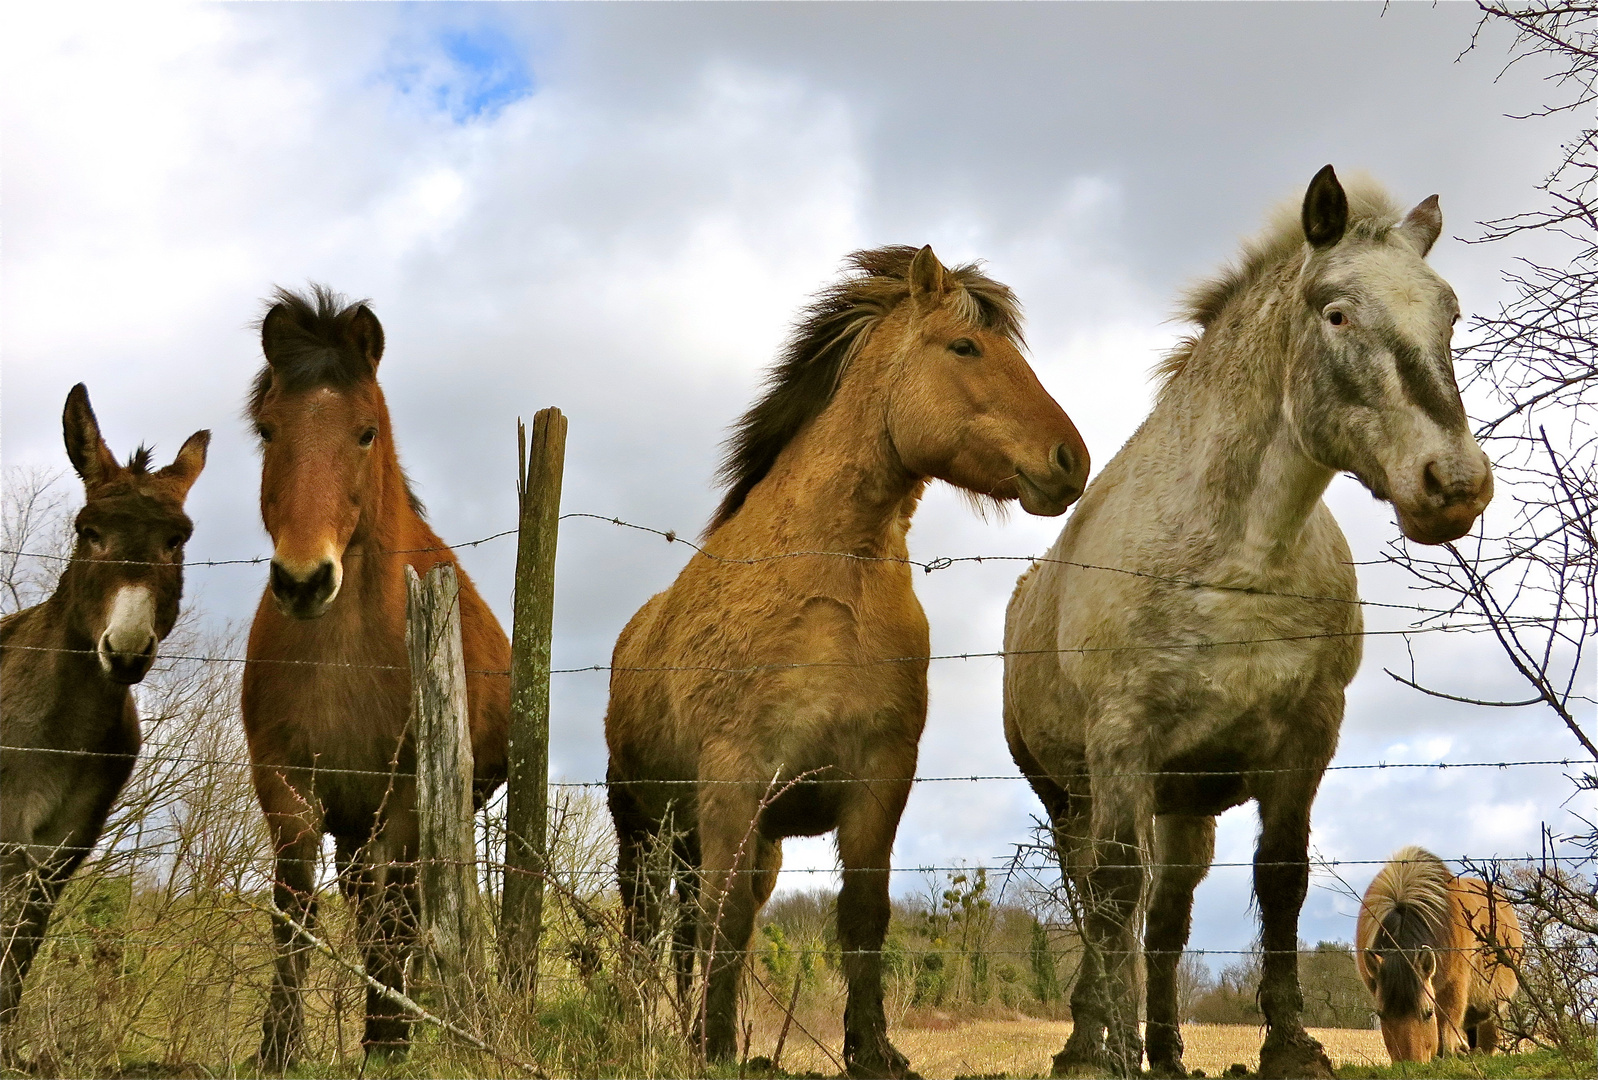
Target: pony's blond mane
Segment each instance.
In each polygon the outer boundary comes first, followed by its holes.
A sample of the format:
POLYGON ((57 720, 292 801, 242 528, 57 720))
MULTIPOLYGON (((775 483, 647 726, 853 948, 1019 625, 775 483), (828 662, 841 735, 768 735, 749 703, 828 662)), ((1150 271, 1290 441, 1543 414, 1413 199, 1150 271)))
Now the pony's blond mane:
MULTIPOLYGON (((1205 332, 1234 300, 1248 292, 1255 283, 1273 274, 1286 261, 1301 257, 1306 242, 1302 225, 1302 198, 1282 201, 1268 214, 1266 226, 1255 236, 1245 240, 1236 259, 1216 276, 1198 282, 1185 291, 1176 316, 1180 321, 1197 323, 1200 333, 1183 338, 1157 365, 1154 373, 1164 384, 1183 371, 1205 332)), ((1357 172, 1343 185, 1348 202, 1348 222, 1344 237, 1380 242, 1402 217, 1402 210, 1377 180, 1357 172)))
POLYGON ((1395 852, 1373 881, 1366 894, 1363 902, 1367 918, 1360 923, 1360 939, 1355 945, 1361 951, 1375 948, 1377 936, 1389 915, 1401 906, 1415 913, 1425 924, 1434 940, 1441 941, 1450 919, 1448 888, 1452 875, 1438 856, 1418 846, 1407 846, 1395 852))

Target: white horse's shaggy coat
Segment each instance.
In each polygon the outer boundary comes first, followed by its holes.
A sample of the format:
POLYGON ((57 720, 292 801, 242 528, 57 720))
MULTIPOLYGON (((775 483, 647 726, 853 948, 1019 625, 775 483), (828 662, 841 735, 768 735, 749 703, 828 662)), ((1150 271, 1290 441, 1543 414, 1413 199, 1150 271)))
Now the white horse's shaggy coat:
POLYGON ((1379 191, 1362 187, 1346 195, 1329 166, 1311 184, 1300 213, 1276 223, 1233 270, 1194 292, 1188 312, 1203 329, 1162 365, 1166 380, 1151 416, 1089 487, 1052 551, 1021 578, 1008 610, 1004 724, 1012 753, 1050 812, 1063 863, 1085 903, 1086 956, 1073 996, 1074 1031, 1055 1069, 1102 1066, 1131 1074, 1142 1064, 1135 995, 1136 913, 1147 900, 1148 1058, 1154 1071, 1183 1076, 1173 971, 1187 939, 1193 891, 1212 858, 1215 814, 1249 799, 1258 801, 1262 824, 1254 874, 1266 953, 1260 1000, 1270 1030, 1262 1054, 1262 1076, 1330 1075, 1328 1060, 1302 1027, 1296 956, 1298 914, 1306 889, 1310 805, 1336 745, 1346 686, 1360 662, 1362 622, 1349 548, 1321 496, 1337 471, 1353 472, 1377 497, 1393 502, 1405 534, 1426 544, 1450 540, 1466 532, 1491 497, 1491 473, 1469 430, 1453 377, 1449 340, 1458 309, 1452 289, 1423 262, 1442 225, 1435 196, 1401 217, 1379 191), (1142 864, 1152 847, 1157 874, 1146 892, 1142 864))

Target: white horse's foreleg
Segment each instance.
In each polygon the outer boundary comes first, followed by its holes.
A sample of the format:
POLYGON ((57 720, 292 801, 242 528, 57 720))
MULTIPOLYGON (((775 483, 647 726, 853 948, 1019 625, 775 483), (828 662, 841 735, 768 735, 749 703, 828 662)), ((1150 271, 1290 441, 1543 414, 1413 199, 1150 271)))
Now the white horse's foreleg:
POLYGON ((1145 946, 1147 969, 1147 1051, 1151 1071, 1158 1075, 1185 1076, 1182 1063, 1183 1045, 1179 1025, 1176 972, 1190 933, 1194 890, 1207 874, 1214 850, 1215 817, 1167 814, 1156 817, 1154 882, 1146 919, 1145 946))
POLYGON ((1092 863, 1085 898, 1086 949, 1097 952, 1103 987, 1101 1006, 1107 1032, 1106 1046, 1111 1069, 1118 1075, 1135 1075, 1141 1070, 1142 1042, 1138 1027, 1137 945, 1136 916, 1143 896, 1146 835, 1152 816, 1152 779, 1140 747, 1121 749, 1108 739, 1089 747, 1089 764, 1092 777, 1092 863))

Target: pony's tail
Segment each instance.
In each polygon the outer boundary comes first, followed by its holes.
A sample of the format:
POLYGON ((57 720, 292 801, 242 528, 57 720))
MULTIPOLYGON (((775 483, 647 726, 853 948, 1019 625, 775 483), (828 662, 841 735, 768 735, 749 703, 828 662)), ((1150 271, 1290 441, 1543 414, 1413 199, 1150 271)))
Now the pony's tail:
POLYGON ((1440 937, 1449 920, 1448 888, 1453 876, 1441 859, 1429 851, 1414 845, 1397 850, 1373 880, 1364 897, 1365 918, 1360 921, 1361 932, 1357 946, 1361 951, 1379 947, 1378 936, 1384 927, 1390 926, 1389 916, 1403 908, 1403 914, 1417 916, 1434 937, 1440 937))

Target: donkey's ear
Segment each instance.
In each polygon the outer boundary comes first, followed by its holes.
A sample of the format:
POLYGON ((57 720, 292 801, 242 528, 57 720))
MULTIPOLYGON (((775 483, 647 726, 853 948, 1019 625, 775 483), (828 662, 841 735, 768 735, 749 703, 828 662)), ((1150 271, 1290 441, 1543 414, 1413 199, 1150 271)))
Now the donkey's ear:
POLYGON ((1397 226, 1397 230, 1409 240, 1423 258, 1427 255, 1442 231, 1442 218, 1438 196, 1434 194, 1415 206, 1397 226))
POLYGON ((72 388, 67 397, 63 417, 63 433, 67 454, 75 470, 88 487, 112 479, 122 468, 103 440, 84 384, 80 383, 72 388))
POLYGON ((919 308, 935 307, 942 300, 945 283, 945 270, 929 244, 920 249, 912 260, 909 272, 909 279, 911 296, 919 308))
POLYGON ((1342 238, 1347 226, 1348 206, 1347 197, 1332 167, 1329 163, 1317 173, 1307 189, 1302 208, 1302 223, 1306 240, 1317 249, 1333 246, 1342 238))
POLYGON ((190 436, 183 445, 173 462, 160 470, 157 475, 170 480, 178 487, 179 498, 183 499, 205 466, 211 434, 209 430, 201 430, 190 436))
POLYGON ((261 340, 263 353, 269 366, 275 366, 292 328, 292 316, 287 305, 281 302, 274 305, 263 318, 261 324, 261 340))
POLYGON ((363 357, 367 359, 375 369, 382 357, 384 346, 384 334, 379 321, 367 305, 363 304, 352 314, 349 326, 349 333, 352 342, 363 357))

